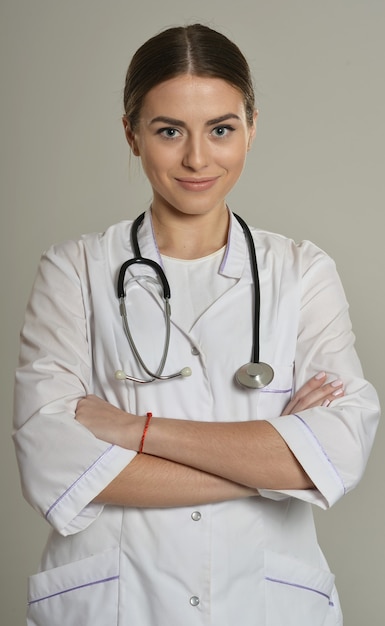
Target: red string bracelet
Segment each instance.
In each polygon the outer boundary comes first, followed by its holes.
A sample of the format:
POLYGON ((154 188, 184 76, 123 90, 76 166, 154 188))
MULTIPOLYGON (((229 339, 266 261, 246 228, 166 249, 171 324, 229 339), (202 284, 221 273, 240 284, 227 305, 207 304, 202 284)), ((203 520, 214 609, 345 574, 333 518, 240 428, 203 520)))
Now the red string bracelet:
POLYGON ((143 453, 143 449, 145 440, 149 426, 152 417, 152 413, 151 412, 147 412, 147 417, 144 428, 140 444, 139 451, 137 452, 142 453, 143 453))

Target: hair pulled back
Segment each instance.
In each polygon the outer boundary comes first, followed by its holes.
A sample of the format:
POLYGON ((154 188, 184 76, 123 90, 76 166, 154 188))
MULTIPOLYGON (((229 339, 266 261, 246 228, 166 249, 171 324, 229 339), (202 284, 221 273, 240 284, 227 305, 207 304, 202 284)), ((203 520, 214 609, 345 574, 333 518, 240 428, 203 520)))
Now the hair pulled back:
POLYGON ((165 81, 183 74, 189 74, 202 77, 221 78, 240 91, 243 95, 248 123, 252 126, 255 103, 254 91, 249 66, 244 56, 238 47, 224 35, 206 26, 199 24, 190 25, 170 28, 161 32, 148 40, 137 50, 132 59, 127 72, 124 93, 124 105, 125 115, 131 126, 132 131, 136 128, 145 96, 152 88, 165 81))

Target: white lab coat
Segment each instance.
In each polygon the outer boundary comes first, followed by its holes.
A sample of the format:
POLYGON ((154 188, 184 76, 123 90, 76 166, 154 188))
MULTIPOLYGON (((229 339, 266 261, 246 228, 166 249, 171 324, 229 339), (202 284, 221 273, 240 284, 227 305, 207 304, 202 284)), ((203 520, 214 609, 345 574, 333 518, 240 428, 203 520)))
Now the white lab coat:
MULTIPOLYGON (((30 578, 28 624, 42 626, 210 626, 333 626, 343 623, 333 577, 318 546, 313 521, 311 503, 327 509, 357 484, 364 470, 380 416, 375 390, 364 380, 354 348, 347 304, 332 260, 309 241, 298 245, 283 237, 252 228, 258 258, 261 289, 261 359, 274 367, 274 381, 262 391, 239 389, 234 380, 234 372, 251 357, 252 301, 253 289, 247 248, 241 228, 232 216, 229 240, 220 272, 237 279, 235 284, 208 308, 188 333, 173 323, 166 374, 191 366, 192 377, 140 386, 114 379, 117 368, 142 377, 123 332, 115 287, 119 266, 133 255, 130 243, 131 222, 125 221, 100 234, 52 247, 43 257, 28 308, 22 336, 20 363, 16 377, 14 438, 25 497, 54 527, 42 559, 41 571, 30 578), (141 509, 93 504, 92 500, 137 454, 99 440, 73 418, 78 399, 92 392, 130 412, 196 420, 269 420, 285 440, 316 486, 315 490, 276 492, 261 489, 261 497, 201 506, 169 509, 141 509), (279 418, 292 392, 322 369, 346 382, 346 394, 327 408, 321 407, 279 418)), ((145 283, 134 284, 126 295, 131 329, 140 351, 151 368, 157 367, 163 346, 164 321, 161 300, 145 283)), ((139 233, 142 256, 160 261, 148 212, 139 233)), ((134 266, 127 273, 152 274, 152 269, 134 266)))

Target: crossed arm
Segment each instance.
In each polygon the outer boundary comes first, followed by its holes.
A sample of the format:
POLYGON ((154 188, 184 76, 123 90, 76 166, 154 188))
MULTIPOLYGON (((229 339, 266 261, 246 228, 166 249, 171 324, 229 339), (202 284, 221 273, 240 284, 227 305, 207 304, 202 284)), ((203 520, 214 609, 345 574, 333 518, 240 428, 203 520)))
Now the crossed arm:
MULTIPOLYGON (((153 417, 145 441, 144 454, 139 454, 94 500, 106 504, 142 507, 169 507, 202 504, 254 496, 258 495, 258 488, 273 489, 309 489, 313 486, 311 481, 280 435, 269 422, 263 420, 227 423, 192 422, 188 421, 153 417)), ((75 418, 89 429, 97 438, 130 449, 139 450, 146 418, 125 412, 95 396, 88 396, 79 401, 75 418)), ((329 403, 338 395, 343 395, 342 381, 325 384, 326 374, 321 373, 305 384, 288 404, 282 415, 329 403)))

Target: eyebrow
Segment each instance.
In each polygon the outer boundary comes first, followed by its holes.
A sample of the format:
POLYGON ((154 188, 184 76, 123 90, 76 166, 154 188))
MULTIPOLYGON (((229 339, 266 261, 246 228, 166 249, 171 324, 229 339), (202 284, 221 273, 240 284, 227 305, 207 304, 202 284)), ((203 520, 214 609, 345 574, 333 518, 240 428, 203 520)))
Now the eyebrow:
MULTIPOLYGON (((177 126, 186 127, 186 123, 184 121, 164 116, 157 116, 151 120, 150 125, 152 124, 161 122, 173 126, 177 126)), ((219 117, 208 120, 205 124, 206 126, 210 126, 221 123, 228 120, 233 119, 240 120, 241 118, 237 115, 233 113, 228 113, 219 117)))

